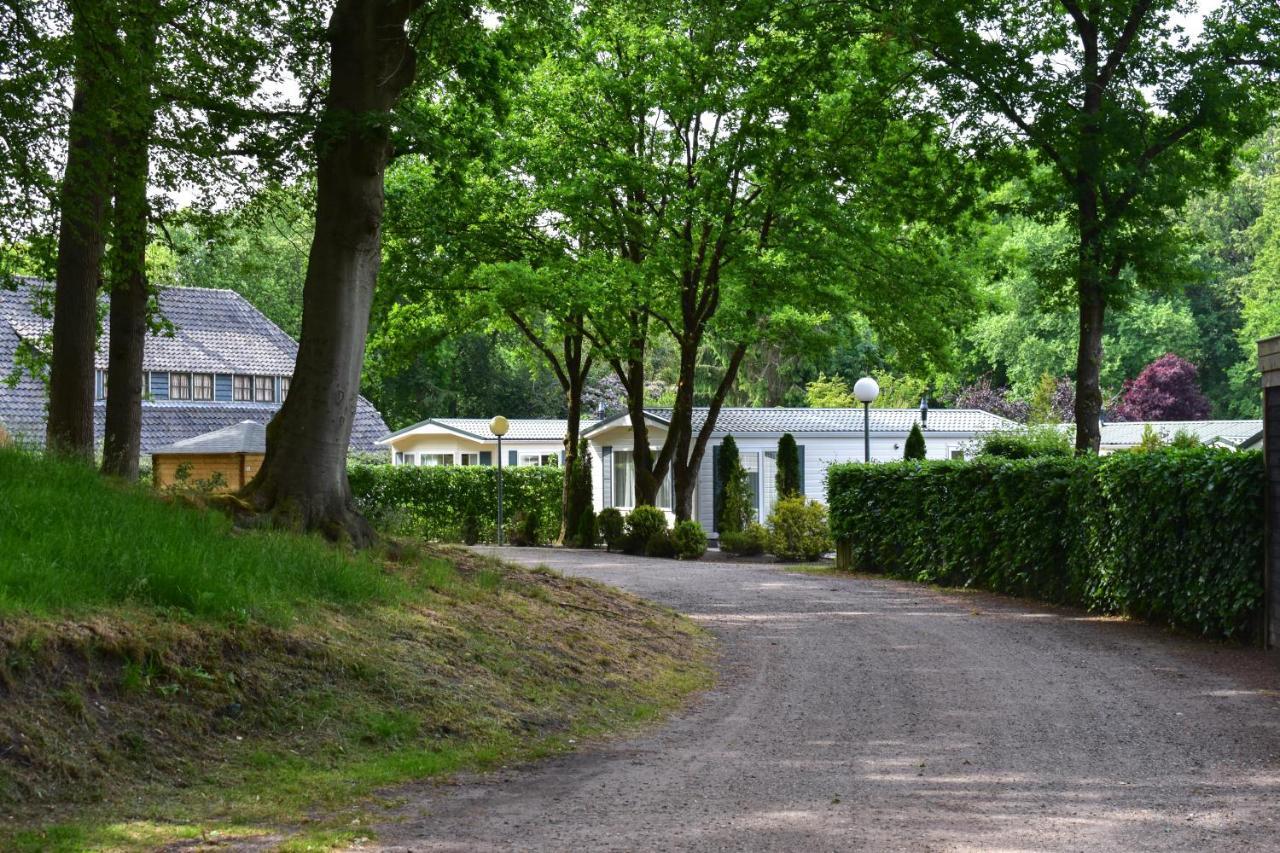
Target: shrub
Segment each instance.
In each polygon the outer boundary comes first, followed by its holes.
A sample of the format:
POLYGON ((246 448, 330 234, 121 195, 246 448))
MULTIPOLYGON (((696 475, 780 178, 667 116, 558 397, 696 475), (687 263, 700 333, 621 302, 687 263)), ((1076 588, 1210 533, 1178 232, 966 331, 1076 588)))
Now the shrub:
POLYGON ((697 559, 704 555, 707 548, 707 537, 700 523, 693 520, 683 520, 676 523, 672 535, 672 541, 676 555, 682 559, 697 559))
POLYGON ((799 495, 801 487, 801 478, 799 452, 795 439, 790 433, 785 433, 779 439, 776 458, 777 470, 775 483, 778 496, 783 497, 799 495))
POLYGON ((764 526, 753 521, 741 531, 724 533, 720 537, 720 548, 723 552, 739 556, 755 556, 763 554, 768 544, 768 531, 764 526))
POLYGON ((732 436, 726 436, 718 451, 718 461, 719 473, 714 515, 718 532, 736 532, 752 521, 753 516, 748 474, 742 465, 735 441, 732 436))
POLYGON ((512 518, 507 527, 506 538, 508 543, 517 546, 534 546, 540 544, 539 531, 539 519, 536 510, 519 510, 512 518))
POLYGON ((581 522, 584 512, 591 511, 593 506, 592 464, 588 441, 582 438, 578 443, 576 458, 564 468, 566 506, 564 508, 566 521, 563 536, 566 545, 581 545, 588 548, 594 545, 594 527, 592 531, 592 539, 584 543, 580 542, 581 522))
MULTIPOLYGON (((374 523, 383 528, 436 541, 460 541, 468 516, 476 520, 480 542, 495 540, 497 507, 496 468, 488 466, 434 466, 353 465, 347 472, 356 504, 374 523)), ((537 541, 551 541, 559 536, 561 522, 562 470, 554 467, 520 466, 504 469, 504 512, 509 519, 522 510, 536 512, 539 523, 537 541)))
POLYGON ((644 553, 650 540, 656 532, 667 532, 667 520, 663 511, 653 506, 642 505, 634 508, 626 517, 626 535, 623 547, 628 553, 644 553))
POLYGON ((998 457, 1008 459, 1022 459, 1044 457, 1071 457, 1074 451, 1067 433, 1052 426, 1039 426, 1013 431, 995 431, 985 434, 980 441, 978 457, 998 457))
POLYGON ((783 560, 815 560, 832 549, 832 542, 829 530, 826 507, 817 501, 806 501, 801 497, 779 499, 768 517, 768 551, 783 560))
POLYGON ((574 539, 578 547, 587 549, 594 548, 598 540, 597 534, 596 515, 589 506, 582 511, 579 518, 574 539))
POLYGON ((625 518, 617 508, 609 507, 602 510, 596 518, 597 531, 600 537, 605 541, 607 549, 611 551, 624 545, 625 531, 625 518))
POLYGON ((468 545, 474 545, 478 543, 480 539, 480 527, 479 520, 474 513, 468 512, 463 517, 460 531, 462 542, 468 545))
POLYGON ((848 543, 855 567, 925 582, 974 587, 1083 607, 1099 612, 1134 615, 1215 636, 1246 636, 1254 626, 1262 598, 1263 525, 1260 512, 1266 479, 1260 454, 1201 448, 1144 453, 1121 453, 1102 458, 1049 457, 1014 460, 988 457, 969 462, 904 462, 873 466, 837 465, 827 472, 832 534, 848 543))
POLYGON ((645 542, 643 550, 644 556, 659 558, 673 558, 678 554, 670 531, 663 529, 652 533, 645 542))
POLYGON ((904 459, 910 460, 915 459, 922 460, 926 458, 926 444, 925 439, 918 423, 913 423, 911 430, 905 442, 904 451, 904 459))

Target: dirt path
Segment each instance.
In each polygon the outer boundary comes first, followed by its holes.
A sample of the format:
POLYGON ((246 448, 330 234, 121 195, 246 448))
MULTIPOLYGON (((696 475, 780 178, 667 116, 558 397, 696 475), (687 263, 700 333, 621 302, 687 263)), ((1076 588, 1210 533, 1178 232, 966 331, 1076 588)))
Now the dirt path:
POLYGON ((508 549, 502 556, 606 581, 689 613, 723 641, 722 684, 676 720, 645 736, 452 786, 422 786, 407 790, 399 819, 378 829, 378 845, 389 850, 771 850, 1280 849, 1280 657, 1175 638, 1155 629, 1024 605, 989 596, 943 593, 890 581, 790 574, 766 566, 656 561, 568 551, 508 549))

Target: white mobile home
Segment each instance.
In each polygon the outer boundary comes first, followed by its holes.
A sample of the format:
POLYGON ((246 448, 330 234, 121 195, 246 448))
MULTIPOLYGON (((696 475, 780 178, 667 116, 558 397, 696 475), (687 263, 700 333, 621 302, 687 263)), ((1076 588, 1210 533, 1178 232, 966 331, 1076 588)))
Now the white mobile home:
MULTIPOLYGON (((825 472, 832 463, 864 461, 863 411, 859 409, 784 409, 725 408, 720 411, 706 454, 701 463, 695 497, 695 517, 709 533, 713 533, 714 464, 724 438, 732 434, 750 478, 758 519, 765 519, 775 500, 776 451, 779 438, 789 432, 796 440, 800 454, 802 490, 808 498, 825 501, 825 472)), ((921 422, 928 459, 962 458, 972 454, 977 438, 988 432, 1018 428, 1013 421, 977 409, 948 409, 928 411, 923 421, 919 409, 870 409, 870 454, 873 461, 902 460, 905 441, 913 425, 921 422)), ((583 431, 591 446, 596 510, 616 506, 625 511, 634 505, 634 475, 631 422, 627 414, 597 422, 583 431)), ((670 409, 653 409, 645 414, 652 446, 661 446, 669 426, 670 409)), ((670 510, 673 504, 669 478, 659 493, 658 506, 670 510)), ((701 407, 694 412, 693 427, 696 435, 705 421, 707 410, 701 407)))
MULTIPOLYGON (((391 463, 397 465, 496 465, 498 438, 490 431, 488 421, 483 419, 437 418, 425 420, 391 434, 376 443, 389 449, 391 463)), ((502 440, 503 466, 560 465, 563 458, 563 444, 567 423, 563 420, 524 419, 509 421, 509 430, 502 440)), ((583 430, 593 426, 595 421, 585 420, 580 423, 583 430)))

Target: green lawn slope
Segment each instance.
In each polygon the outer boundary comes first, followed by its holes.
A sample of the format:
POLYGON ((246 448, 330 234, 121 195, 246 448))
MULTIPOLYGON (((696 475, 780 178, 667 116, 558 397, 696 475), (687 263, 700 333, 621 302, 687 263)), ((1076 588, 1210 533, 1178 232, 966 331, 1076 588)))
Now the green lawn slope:
POLYGON ((692 624, 671 612, 601 585, 506 565, 460 550, 421 550, 398 542, 393 551, 347 554, 313 537, 235 529, 223 514, 107 481, 83 466, 0 449, 0 849, 144 849, 180 839, 268 835, 276 846, 316 849, 364 835, 362 814, 378 807, 377 791, 399 782, 542 755, 659 715, 708 682, 708 641, 692 624))

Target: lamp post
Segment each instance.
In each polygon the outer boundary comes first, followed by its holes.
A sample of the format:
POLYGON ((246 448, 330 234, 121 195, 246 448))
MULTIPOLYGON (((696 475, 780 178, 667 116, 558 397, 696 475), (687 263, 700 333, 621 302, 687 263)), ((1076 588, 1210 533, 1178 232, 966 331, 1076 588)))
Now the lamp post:
POLYGON ((504 416, 498 415, 491 419, 489 425, 490 431, 497 437, 497 542, 499 546, 503 545, 503 484, 502 461, 502 437, 508 432, 509 422, 504 416))
POLYGON ((879 386, 875 379, 868 376, 860 379, 856 382, 853 390, 855 398, 864 405, 864 462, 870 463, 869 418, 869 405, 876 400, 879 394, 879 386))

